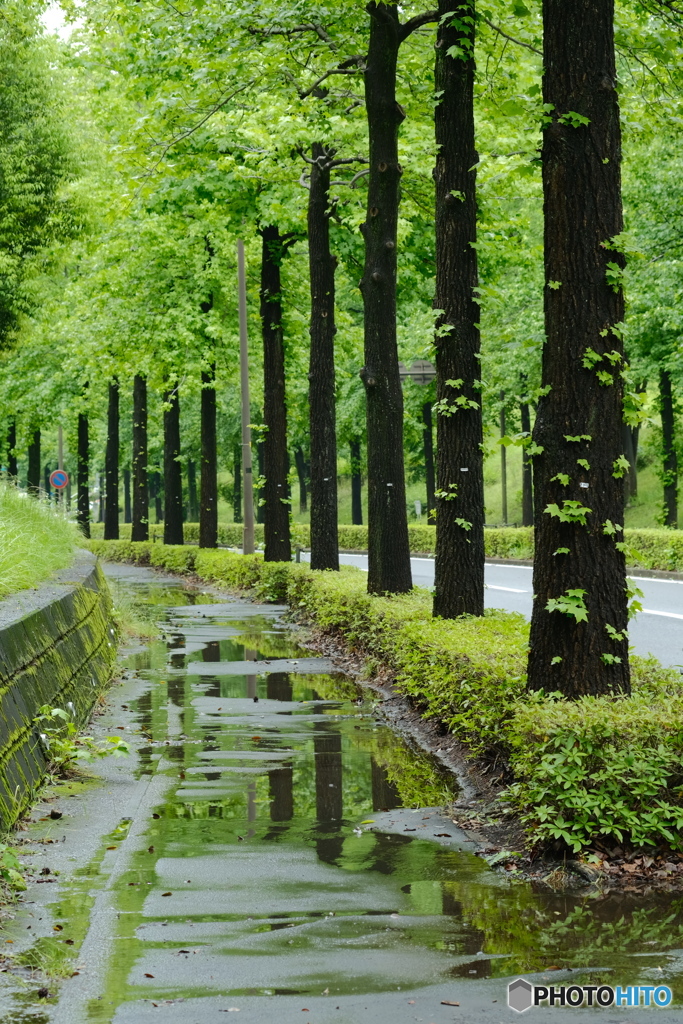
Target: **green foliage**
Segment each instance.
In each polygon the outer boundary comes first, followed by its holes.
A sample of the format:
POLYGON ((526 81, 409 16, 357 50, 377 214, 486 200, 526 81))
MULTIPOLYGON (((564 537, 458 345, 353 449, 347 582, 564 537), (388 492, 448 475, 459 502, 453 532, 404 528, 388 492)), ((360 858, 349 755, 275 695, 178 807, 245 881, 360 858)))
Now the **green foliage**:
POLYGON ((78 535, 75 528, 63 515, 48 504, 28 497, 9 484, 0 483, 0 598, 40 584, 60 569, 66 568, 72 560, 78 535))
POLYGON ((575 589, 569 589, 561 597, 554 599, 549 599, 546 605, 546 610, 550 612, 556 611, 574 618, 576 622, 587 621, 588 615, 584 599, 586 591, 579 588, 575 589))
POLYGON ((11 890, 18 892, 25 891, 27 887, 22 871, 22 866, 13 848, 5 843, 0 843, 0 879, 5 886, 11 890))
POLYGON ((118 736, 106 737, 106 744, 99 743, 88 735, 79 735, 77 727, 70 714, 63 709, 44 705, 39 709, 40 713, 34 720, 40 731, 41 741, 49 760, 49 770, 56 775, 67 775, 74 772, 78 761, 89 762, 109 756, 125 756, 130 753, 129 745, 118 736))
POLYGON ((556 503, 552 503, 547 506, 544 512, 564 522, 573 524, 577 523, 584 526, 586 525, 586 517, 592 510, 578 501, 565 499, 561 509, 556 503))

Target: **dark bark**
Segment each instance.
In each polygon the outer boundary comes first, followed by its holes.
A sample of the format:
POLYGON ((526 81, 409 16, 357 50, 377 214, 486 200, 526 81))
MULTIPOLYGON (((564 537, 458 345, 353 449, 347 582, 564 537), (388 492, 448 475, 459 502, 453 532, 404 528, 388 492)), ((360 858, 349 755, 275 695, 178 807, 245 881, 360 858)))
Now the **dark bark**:
POLYGON ((661 368, 659 381, 660 403, 660 412, 662 428, 663 507, 663 524, 668 527, 678 528, 678 464, 675 437, 675 415, 671 376, 668 370, 661 368))
POLYGON ((351 499, 352 525, 363 525, 362 500, 362 482, 361 443, 359 437, 350 441, 349 445, 350 449, 351 477, 351 499))
POLYGON ((105 458, 105 486, 104 539, 119 539, 119 533, 119 387, 118 382, 114 381, 109 384, 107 435, 105 458))
POLYGON ((178 390, 176 388, 164 394, 164 504, 165 508, 164 521, 164 544, 184 544, 183 525, 182 469, 180 461, 180 412, 178 390))
POLYGON ((213 365, 210 370, 202 372, 201 413, 201 465, 199 527, 199 546, 203 548, 216 548, 218 543, 217 516, 217 453, 215 367, 213 365))
POLYGON ((11 479, 16 480, 18 472, 16 449, 17 438, 16 437, 16 422, 13 418, 9 424, 7 445, 8 443, 7 460, 8 474, 11 479))
POLYGON ((242 504, 242 448, 240 443, 234 444, 233 465, 233 519, 235 523, 243 523, 242 504))
POLYGON ((49 501, 53 498, 50 482, 50 478, 51 468, 50 464, 45 464, 43 471, 43 486, 45 499, 49 501))
POLYGON ((261 315, 263 346, 264 398, 264 421, 266 429, 263 437, 265 482, 262 490, 265 546, 264 557, 266 561, 291 561, 290 512, 288 481, 287 421, 280 267, 290 240, 282 237, 277 226, 266 226, 261 229, 262 241, 261 286, 261 315))
POLYGON ((99 490, 98 513, 98 522, 104 522, 105 494, 105 477, 101 472, 99 475, 99 490))
MULTIPOLYGON (((522 526, 533 526, 533 462, 524 447, 522 455, 522 526)), ((529 402, 521 401, 520 407, 521 431, 529 436, 531 431, 529 402)))
POLYGON ((149 492, 150 502, 153 502, 155 510, 155 523, 158 524, 162 523, 164 518, 164 512, 162 500, 162 480, 160 470, 154 470, 149 475, 149 492))
POLYGON ((434 526, 436 522, 435 513, 435 470, 434 461, 432 400, 424 403, 422 407, 422 415, 424 427, 423 432, 423 445, 425 465, 427 512, 427 523, 434 526))
POLYGON ((454 14, 439 24, 436 47, 435 84, 440 97, 435 109, 437 156, 434 172, 436 207, 436 280, 435 307, 443 312, 436 324, 439 329, 435 338, 437 381, 437 534, 435 558, 434 614, 449 619, 463 614, 482 615, 484 610, 484 506, 480 364, 479 307, 475 297, 478 280, 476 241, 476 153, 473 102, 475 68, 474 55, 474 2, 456 6, 446 0, 439 0, 439 14, 454 14), (461 56, 448 54, 454 46, 461 56))
MULTIPOLYGON (((256 451, 258 467, 258 473, 260 480, 263 480, 265 473, 265 464, 264 445, 262 441, 258 441, 256 447, 256 451)), ((262 487, 258 487, 255 495, 256 501, 256 521, 260 524, 264 524, 264 507, 262 503, 264 495, 262 487)))
POLYGON ((408 592, 412 586, 407 520, 403 448, 403 397, 399 373, 396 331, 397 230, 401 170, 398 159, 398 129, 405 115, 396 98, 397 59, 401 38, 397 6, 374 2, 369 4, 370 30, 365 79, 365 97, 369 136, 368 208, 366 221, 362 227, 365 243, 364 271, 360 284, 364 305, 364 366, 360 374, 366 390, 368 491, 368 592, 408 592))
POLYGON ((304 513, 308 511, 307 472, 308 468, 303 450, 299 445, 294 451, 294 456, 299 488, 299 512, 304 513))
MULTIPOLYGON (((500 447, 501 469, 501 490, 502 512, 502 521, 503 525, 507 525, 508 519, 507 487, 507 454, 506 445, 501 443, 500 447)), ((500 435, 501 441, 506 435, 506 411, 504 403, 504 393, 501 391, 500 426, 500 435)))
POLYGON ((132 519, 131 504, 131 471, 127 466, 123 471, 124 508, 124 523, 131 523, 132 519))
POLYGON ((89 486, 89 423, 87 415, 79 412, 78 421, 77 462, 77 511, 76 518, 84 537, 90 537, 90 509, 89 486))
POLYGON ((338 570, 338 519, 335 374, 334 341, 336 331, 335 320, 335 276, 336 258, 331 255, 329 233, 329 207, 330 167, 333 154, 316 142, 312 149, 308 214, 308 232, 311 300, 309 384, 311 516, 311 568, 338 570))
POLYGON ((371 756, 371 778, 373 811, 388 811, 402 806, 401 799, 395 784, 389 780, 385 768, 376 762, 375 758, 371 756))
POLYGON ((133 489, 131 537, 133 541, 147 541, 149 537, 149 492, 148 469, 147 412, 147 385, 145 377, 139 374, 134 377, 133 388, 133 424, 132 428, 133 450, 133 489))
POLYGON ((38 428, 33 434, 28 449, 27 482, 27 489, 29 494, 37 498, 40 492, 41 476, 41 460, 40 456, 41 440, 41 432, 38 428))
POLYGON ((567 697, 630 692, 625 557, 620 547, 623 523, 623 481, 615 472, 615 463, 622 455, 622 331, 624 303, 619 277, 624 257, 605 245, 622 231, 620 168, 621 144, 614 48, 614 0, 543 0, 544 56, 543 99, 548 113, 542 152, 545 226, 545 307, 546 343, 543 350, 542 384, 550 390, 539 402, 533 438, 541 450, 535 457, 535 554, 528 682, 530 690, 559 690, 567 697), (570 604, 548 610, 548 602, 577 597, 586 608, 573 615, 570 604), (565 502, 576 502, 587 511, 573 512, 565 502), (576 123, 575 113, 589 119, 587 124, 576 123))
POLYGON ((198 509, 197 494, 196 471, 196 464, 194 460, 188 460, 187 467, 188 489, 188 521, 194 523, 198 522, 198 509))

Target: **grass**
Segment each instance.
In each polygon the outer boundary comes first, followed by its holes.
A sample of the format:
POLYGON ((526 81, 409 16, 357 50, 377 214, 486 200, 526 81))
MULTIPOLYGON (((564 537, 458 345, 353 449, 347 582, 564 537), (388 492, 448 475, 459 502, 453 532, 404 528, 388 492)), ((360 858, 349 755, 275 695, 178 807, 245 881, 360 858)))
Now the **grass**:
POLYGON ((0 598, 35 586, 45 581, 57 571, 68 566, 72 560, 77 541, 77 533, 74 525, 66 519, 64 515, 46 502, 32 499, 9 484, 0 484, 0 598))

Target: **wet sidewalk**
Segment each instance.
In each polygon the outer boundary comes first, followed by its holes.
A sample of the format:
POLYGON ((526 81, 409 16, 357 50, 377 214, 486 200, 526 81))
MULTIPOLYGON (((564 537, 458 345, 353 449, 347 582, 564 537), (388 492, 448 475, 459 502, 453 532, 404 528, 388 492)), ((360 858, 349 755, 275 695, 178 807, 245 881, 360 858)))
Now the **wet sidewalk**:
MULTIPOLYGON (((450 785, 427 756, 407 746, 379 721, 370 702, 330 662, 299 648, 278 607, 225 601, 145 569, 108 567, 118 589, 160 622, 164 637, 121 653, 122 683, 115 686, 95 734, 120 734, 136 748, 135 757, 100 763, 101 781, 60 786, 34 814, 30 834, 37 880, 29 889, 26 906, 7 933, 23 967, 5 978, 2 1021, 68 1024, 136 1024, 148 1021, 219 1024, 229 1012, 248 1024, 481 1021, 506 1022, 519 1017, 506 1006, 507 981, 519 975, 554 983, 669 984, 683 997, 683 909, 675 896, 554 895, 490 869, 464 835, 437 808, 448 801, 450 785), (69 977, 48 984, 48 998, 38 998, 31 966, 69 977)), ((609 1021, 682 1021, 683 1010, 587 1011, 609 1021)), ((577 1010, 532 1010, 534 1021, 575 1019, 577 1010)))

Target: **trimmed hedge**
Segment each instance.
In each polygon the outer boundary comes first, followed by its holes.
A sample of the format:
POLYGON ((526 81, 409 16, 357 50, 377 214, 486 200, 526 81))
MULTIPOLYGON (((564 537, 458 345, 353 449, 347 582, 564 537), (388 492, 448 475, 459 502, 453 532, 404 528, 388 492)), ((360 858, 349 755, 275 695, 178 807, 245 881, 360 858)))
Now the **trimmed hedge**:
POLYGON ((631 698, 585 698, 575 703, 525 692, 525 670, 528 624, 520 614, 489 610, 483 618, 432 619, 430 593, 417 587, 408 595, 378 597, 367 593, 365 574, 349 566, 338 572, 314 572, 305 564, 264 562, 260 555, 245 556, 224 550, 96 541, 88 547, 103 558, 155 565, 176 572, 189 572, 231 590, 248 590, 259 600, 287 603, 296 613, 342 636, 347 643, 393 671, 398 689, 407 694, 425 717, 437 719, 463 742, 471 757, 506 765, 515 781, 507 793, 521 811, 533 840, 563 839, 576 851, 599 839, 653 845, 664 841, 677 848, 683 847, 683 680, 675 670, 665 670, 653 659, 632 658, 633 694, 631 698))

